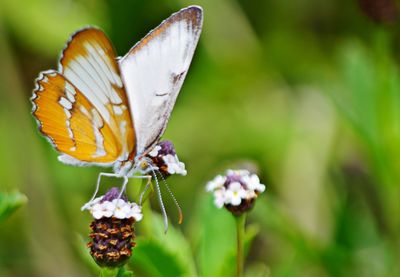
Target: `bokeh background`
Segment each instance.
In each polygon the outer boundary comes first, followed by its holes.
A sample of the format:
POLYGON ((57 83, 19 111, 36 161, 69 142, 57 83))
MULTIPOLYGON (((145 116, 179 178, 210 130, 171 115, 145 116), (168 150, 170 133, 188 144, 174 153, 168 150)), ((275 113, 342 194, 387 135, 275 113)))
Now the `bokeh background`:
MULTIPOLYGON (((201 40, 164 137, 174 142, 181 160, 185 161, 189 174, 185 177, 171 177, 168 181, 184 211, 185 221, 178 226, 176 210, 165 193, 166 203, 172 227, 166 236, 162 234, 162 224, 152 224, 146 237, 144 227, 137 223, 138 245, 129 266, 137 276, 230 276, 234 267, 235 232, 233 219, 227 212, 213 207, 211 197, 204 192, 205 182, 227 168, 248 164, 255 165, 267 190, 258 200, 248 219, 246 276, 400 276, 400 74, 399 70, 400 36, 398 21, 398 2, 393 0, 300 0, 296 1, 202 0, 129 1, 95 0, 0 0, 0 209, 8 210, 8 217, 0 218, 0 276, 95 276, 99 272, 85 248, 91 218, 79 209, 92 195, 99 168, 82 168, 66 166, 57 161, 57 154, 38 132, 31 114, 30 98, 34 80, 40 71, 56 67, 59 53, 71 33, 84 25, 98 25, 109 35, 119 55, 123 55, 133 44, 172 13, 190 4, 202 5, 205 15, 201 40), (12 214, 12 206, 21 206, 12 214)), ((118 180, 105 180, 104 187, 120 184, 118 180)), ((153 201, 156 219, 159 205, 153 201)))

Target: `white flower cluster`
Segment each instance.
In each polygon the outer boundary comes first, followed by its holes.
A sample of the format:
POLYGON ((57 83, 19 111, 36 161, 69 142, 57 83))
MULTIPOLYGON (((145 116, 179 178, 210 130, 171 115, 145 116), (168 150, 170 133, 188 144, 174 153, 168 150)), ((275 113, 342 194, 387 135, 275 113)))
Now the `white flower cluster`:
POLYGON ((185 168, 185 164, 182 162, 180 162, 177 156, 178 155, 173 155, 169 154, 162 157, 167 166, 167 169, 168 173, 172 174, 176 174, 183 175, 183 176, 187 175, 187 172, 185 168))
MULTIPOLYGON (((185 164, 182 162, 180 162, 177 155, 168 154, 161 157, 163 161, 167 167, 167 172, 172 175, 173 174, 177 174, 185 176, 187 172, 185 168, 185 164)), ((150 151, 148 155, 151 157, 157 157, 159 154, 159 152, 162 148, 158 145, 154 147, 152 151, 150 151)))
POLYGON ((258 175, 252 174, 246 170, 227 170, 226 174, 225 176, 221 175, 216 176, 213 180, 208 182, 206 186, 206 191, 213 193, 214 197, 214 202, 217 207, 220 208, 227 204, 231 204, 233 206, 238 206, 241 204, 242 200, 256 198, 258 194, 263 192, 265 189, 265 185, 261 184, 258 175))
POLYGON ((109 218, 114 217, 119 219, 123 219, 134 218, 136 222, 141 220, 143 216, 140 206, 135 203, 128 202, 122 199, 115 199, 111 201, 102 201, 104 196, 101 196, 88 203, 82 207, 82 210, 89 210, 92 215, 95 219, 99 219, 105 217, 109 218))

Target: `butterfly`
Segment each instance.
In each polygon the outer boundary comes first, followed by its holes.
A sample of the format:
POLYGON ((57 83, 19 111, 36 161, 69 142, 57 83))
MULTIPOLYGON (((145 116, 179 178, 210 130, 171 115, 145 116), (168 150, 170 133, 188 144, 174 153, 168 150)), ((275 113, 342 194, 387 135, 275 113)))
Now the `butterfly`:
POLYGON ((101 176, 124 177, 123 193, 128 178, 139 172, 148 171, 150 161, 146 157, 155 147, 163 134, 192 59, 202 28, 203 16, 202 9, 197 6, 190 6, 173 14, 131 48, 125 56, 117 58, 111 42, 100 29, 93 27, 86 27, 73 34, 62 52, 57 70, 42 71, 36 81, 36 86, 31 99, 33 106, 33 115, 37 120, 40 131, 60 154, 58 158, 63 163, 78 166, 89 166, 93 165, 113 167, 115 173, 99 173, 95 196, 97 192, 101 176))

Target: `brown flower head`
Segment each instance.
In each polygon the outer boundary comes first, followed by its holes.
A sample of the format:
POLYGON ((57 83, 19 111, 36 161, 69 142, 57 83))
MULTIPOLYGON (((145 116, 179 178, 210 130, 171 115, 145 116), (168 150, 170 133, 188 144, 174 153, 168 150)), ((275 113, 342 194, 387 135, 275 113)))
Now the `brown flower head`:
POLYGON ((111 188, 105 195, 97 198, 84 208, 89 210, 94 218, 90 225, 91 231, 90 235, 91 241, 87 244, 90 249, 90 253, 98 265, 110 267, 122 266, 128 260, 132 253, 132 247, 136 246, 133 240, 135 236, 134 232, 133 223, 142 219, 141 207, 134 203, 129 203, 124 195, 118 200, 119 192, 118 188, 111 188))

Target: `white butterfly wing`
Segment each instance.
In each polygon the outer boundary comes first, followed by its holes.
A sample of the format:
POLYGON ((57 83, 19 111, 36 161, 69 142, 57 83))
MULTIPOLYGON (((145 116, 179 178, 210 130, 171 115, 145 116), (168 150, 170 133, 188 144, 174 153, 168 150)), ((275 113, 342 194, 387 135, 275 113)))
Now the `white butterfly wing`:
POLYGON ((120 70, 127 94, 132 118, 136 133, 136 154, 140 155, 149 150, 159 139, 163 133, 192 59, 201 32, 203 16, 201 7, 191 6, 170 16, 131 49, 119 62, 120 70))

